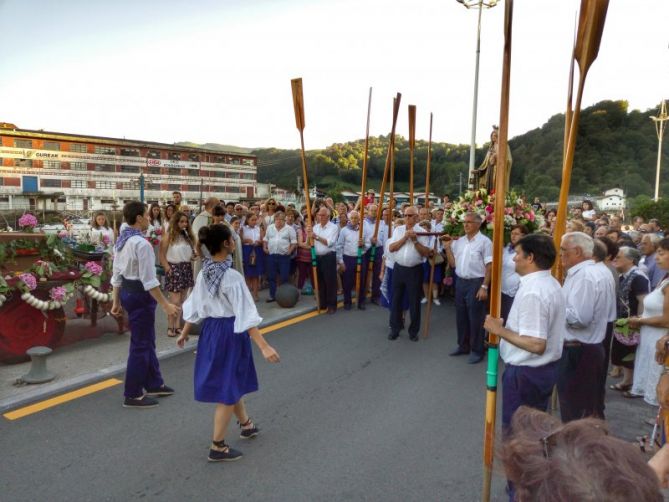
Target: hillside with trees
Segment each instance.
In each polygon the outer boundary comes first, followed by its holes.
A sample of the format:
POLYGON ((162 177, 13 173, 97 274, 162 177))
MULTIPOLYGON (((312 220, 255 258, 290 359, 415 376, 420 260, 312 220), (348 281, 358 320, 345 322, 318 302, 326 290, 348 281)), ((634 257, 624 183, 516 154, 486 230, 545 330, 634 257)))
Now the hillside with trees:
MULTIPOLYGON (((651 115, 657 115, 658 107, 642 112, 638 110, 629 111, 627 101, 603 101, 582 111, 573 170, 571 193, 598 195, 609 188, 621 187, 629 197, 653 195, 657 154, 657 137, 651 115)), ((564 114, 552 116, 543 126, 509 140, 513 161, 510 186, 520 192, 549 201, 557 199, 561 180, 564 121, 564 114)), ((335 197, 343 190, 359 190, 364 146, 364 139, 332 145, 322 150, 307 151, 310 185, 315 185, 335 197)), ((432 143, 431 190, 436 193, 458 194, 461 174, 463 190, 466 188, 469 154, 469 146, 444 143, 432 143)), ((266 148, 252 151, 258 158, 258 181, 277 185, 284 188, 295 188, 301 172, 300 151, 266 148)), ((370 137, 368 186, 378 190, 383 172, 388 141, 388 136, 370 137)), ((397 190, 408 190, 409 170, 409 151, 407 138, 396 136, 396 168, 395 175, 397 190)), ((417 140, 415 154, 415 190, 424 190, 427 142, 417 140)), ((661 193, 669 195, 669 175, 664 174, 661 181, 661 193)), ((476 162, 478 167, 483 160, 488 144, 477 150, 476 162)), ((668 140, 663 147, 665 157, 669 152, 668 140)))

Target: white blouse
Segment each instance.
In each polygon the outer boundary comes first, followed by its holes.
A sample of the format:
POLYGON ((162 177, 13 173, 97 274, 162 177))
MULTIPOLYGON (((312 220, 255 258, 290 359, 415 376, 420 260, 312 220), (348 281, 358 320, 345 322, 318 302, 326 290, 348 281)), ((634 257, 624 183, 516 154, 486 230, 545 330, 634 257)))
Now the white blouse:
POLYGON ((184 320, 191 323, 198 323, 204 319, 211 317, 216 318, 235 317, 234 326, 234 333, 242 333, 253 327, 257 327, 262 321, 255 304, 242 275, 231 267, 226 272, 221 283, 218 296, 212 297, 208 290, 202 274, 198 275, 194 288, 182 308, 184 320))
POLYGON ((251 227, 245 224, 242 228, 242 240, 251 240, 254 242, 261 242, 260 235, 261 235, 260 230, 258 226, 251 227))
POLYGON ((177 241, 169 244, 166 254, 167 261, 170 263, 181 263, 190 261, 193 253, 192 249, 189 243, 183 238, 179 237, 177 241))
POLYGON ((104 236, 108 236, 110 244, 114 242, 114 232, 112 228, 104 227, 99 227, 97 228, 91 228, 90 235, 92 241, 101 243, 104 236))

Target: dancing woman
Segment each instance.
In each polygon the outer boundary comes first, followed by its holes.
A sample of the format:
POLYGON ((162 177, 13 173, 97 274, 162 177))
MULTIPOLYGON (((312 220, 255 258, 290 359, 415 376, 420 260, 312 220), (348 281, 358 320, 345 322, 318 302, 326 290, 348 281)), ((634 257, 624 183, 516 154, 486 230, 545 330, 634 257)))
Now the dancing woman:
POLYGON ((248 415, 242 397, 259 389, 252 353, 250 339, 254 341, 268 362, 279 362, 279 355, 265 340, 257 328, 261 321, 252 297, 240 273, 231 268, 232 263, 231 254, 235 246, 229 227, 219 224, 201 228, 198 236, 200 242, 206 246, 212 256, 212 260, 206 260, 192 293, 183 306, 184 317, 186 324, 177 344, 182 348, 187 340, 191 325, 203 321, 198 343, 194 374, 195 400, 202 402, 216 403, 213 437, 208 459, 212 462, 238 460, 243 454, 229 447, 224 439, 233 412, 241 428, 240 438, 247 439, 255 437, 259 431, 248 415))

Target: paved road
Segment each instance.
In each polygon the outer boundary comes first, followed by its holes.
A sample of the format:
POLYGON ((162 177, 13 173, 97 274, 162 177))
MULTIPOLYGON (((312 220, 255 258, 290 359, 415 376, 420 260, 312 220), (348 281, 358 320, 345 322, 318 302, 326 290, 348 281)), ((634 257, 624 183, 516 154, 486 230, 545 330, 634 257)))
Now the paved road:
MULTIPOLYGON (((481 443, 484 403, 484 364, 469 366, 465 359, 446 356, 454 344, 454 309, 450 304, 433 309, 433 335, 426 341, 410 342, 405 331, 395 343, 386 339, 387 312, 377 307, 311 319, 267 335, 283 357, 279 365, 268 365, 256 354, 261 390, 247 398, 250 414, 261 427, 261 434, 255 441, 241 441, 232 427, 227 441, 244 452, 245 457, 238 463, 214 464, 206 463, 214 407, 192 401, 192 350, 161 363, 166 380, 178 393, 162 400, 159 408, 148 410, 122 409, 120 385, 12 422, 0 417, 0 448, 3 458, 0 474, 0 498, 4 501, 44 500, 63 501, 151 499, 165 501, 201 500, 300 501, 469 501, 479 500, 481 483, 481 443)), ((621 429, 634 430, 648 411, 638 402, 632 414, 626 401, 614 396, 609 411, 626 418, 621 429)), ((495 500, 504 500, 500 474, 494 479, 495 500)))

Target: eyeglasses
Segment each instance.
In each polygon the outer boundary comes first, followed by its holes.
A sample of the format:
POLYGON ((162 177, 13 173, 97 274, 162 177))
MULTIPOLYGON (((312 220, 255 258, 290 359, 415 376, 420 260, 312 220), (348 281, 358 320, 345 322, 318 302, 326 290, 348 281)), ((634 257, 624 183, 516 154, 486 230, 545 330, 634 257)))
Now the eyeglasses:
POLYGON ((276 203, 274 202, 269 202, 266 204, 271 205, 276 205, 276 203))
MULTIPOLYGON (((564 432, 565 426, 561 426, 554 431, 548 435, 541 438, 540 440, 542 444, 543 448, 543 454, 546 459, 550 458, 551 451, 554 450, 557 445, 557 439, 560 433, 564 432)), ((608 430, 600 424, 589 424, 592 428, 599 432, 601 432, 604 436, 608 436, 608 430)))

